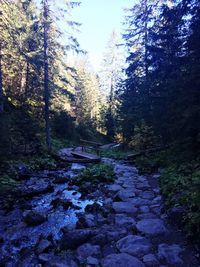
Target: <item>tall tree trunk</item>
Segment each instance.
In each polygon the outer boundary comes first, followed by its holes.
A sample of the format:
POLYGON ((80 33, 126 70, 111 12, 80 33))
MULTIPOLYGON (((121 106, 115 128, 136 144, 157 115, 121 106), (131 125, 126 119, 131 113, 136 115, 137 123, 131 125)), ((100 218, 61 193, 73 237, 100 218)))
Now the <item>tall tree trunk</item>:
POLYGON ((2 45, 0 42, 0 113, 3 113, 4 108, 3 97, 3 81, 2 74, 3 76, 2 69, 2 45))
POLYGON ((43 8, 44 14, 43 13, 44 19, 44 37, 43 35, 44 41, 44 93, 45 111, 44 109, 45 114, 44 119, 45 117, 45 126, 46 144, 48 149, 52 148, 51 147, 50 132, 49 113, 49 80, 48 61, 48 0, 44 0, 43 8))

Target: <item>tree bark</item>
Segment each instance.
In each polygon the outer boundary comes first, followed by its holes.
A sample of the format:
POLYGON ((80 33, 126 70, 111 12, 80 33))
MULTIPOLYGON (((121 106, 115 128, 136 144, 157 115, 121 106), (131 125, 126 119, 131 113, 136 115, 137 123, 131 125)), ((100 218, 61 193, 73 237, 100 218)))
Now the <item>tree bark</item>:
POLYGON ((44 36, 43 34, 44 42, 44 99, 45 105, 44 112, 45 126, 45 130, 46 144, 48 149, 52 148, 51 147, 50 132, 49 113, 49 80, 48 61, 48 0, 44 0, 44 4, 43 8, 44 14, 43 12, 44 20, 44 36))

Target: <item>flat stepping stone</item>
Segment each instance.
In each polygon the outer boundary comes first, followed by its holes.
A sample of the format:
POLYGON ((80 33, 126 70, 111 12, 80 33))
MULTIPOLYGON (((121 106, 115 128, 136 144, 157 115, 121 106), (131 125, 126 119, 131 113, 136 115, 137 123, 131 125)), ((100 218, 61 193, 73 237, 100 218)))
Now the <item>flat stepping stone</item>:
POLYGON ((132 189, 123 189, 118 192, 118 195, 121 200, 124 201, 128 200, 130 198, 135 197, 135 193, 134 189, 130 188, 132 189))
POLYGON ((176 265, 174 266, 181 265, 182 267, 183 262, 179 255, 183 250, 179 245, 175 244, 171 245, 165 244, 160 244, 158 248, 158 255, 159 259, 163 260, 163 259, 169 264, 176 265))
POLYGON ((116 245, 120 252, 124 252, 132 255, 140 257, 145 255, 145 254, 149 253, 150 249, 151 249, 152 245, 150 242, 150 241, 143 237, 135 235, 129 235, 119 240, 116 245))
POLYGON ((135 206, 135 205, 129 202, 113 202, 113 209, 114 209, 116 213, 136 213, 138 209, 135 206))
POLYGON ((135 197, 130 199, 131 203, 135 205, 135 206, 139 206, 150 205, 151 203, 151 201, 147 199, 144 199, 139 197, 135 197))
POLYGON ((157 235, 166 233, 166 227, 164 225, 163 221, 159 219, 144 219, 140 221, 136 224, 136 226, 137 230, 145 234, 152 235, 157 235))
POLYGON ((155 214, 151 213, 140 213, 142 214, 138 214, 137 218, 140 220, 147 219, 157 219, 158 218, 155 214))
POLYGON ((124 214, 116 214, 115 219, 115 224, 122 226, 127 225, 131 225, 135 226, 136 224, 135 220, 131 217, 129 217, 124 214))
POLYGON ((139 260, 135 257, 132 256, 125 253, 122 253, 118 254, 111 254, 107 256, 107 257, 102 260, 102 267, 145 267, 145 265, 139 260))

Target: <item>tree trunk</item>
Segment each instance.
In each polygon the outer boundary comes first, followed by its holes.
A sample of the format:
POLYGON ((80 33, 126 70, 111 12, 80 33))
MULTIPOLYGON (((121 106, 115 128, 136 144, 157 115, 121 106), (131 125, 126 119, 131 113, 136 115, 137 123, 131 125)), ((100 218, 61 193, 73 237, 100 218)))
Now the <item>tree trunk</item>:
POLYGON ((48 0, 44 0, 44 5, 43 9, 44 13, 43 15, 44 17, 44 37, 43 35, 44 41, 44 98, 45 106, 44 110, 45 116, 44 114, 45 122, 45 128, 46 144, 48 149, 52 148, 51 147, 50 134, 49 115, 49 81, 48 62, 48 0))
POLYGON ((3 113, 4 108, 3 97, 3 82, 2 73, 3 75, 2 70, 2 45, 0 42, 0 114, 3 113))

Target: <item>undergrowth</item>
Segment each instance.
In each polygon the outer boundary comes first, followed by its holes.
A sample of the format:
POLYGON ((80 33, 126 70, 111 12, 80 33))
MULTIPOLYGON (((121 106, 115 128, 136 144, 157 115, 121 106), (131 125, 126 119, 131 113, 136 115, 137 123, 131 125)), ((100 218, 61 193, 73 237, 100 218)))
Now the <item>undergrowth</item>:
POLYGON ((115 176, 112 166, 105 163, 101 163, 88 167, 81 172, 76 178, 75 184, 80 185, 84 183, 85 182, 92 182, 92 184, 97 184, 101 182, 111 182, 114 180, 115 176))

